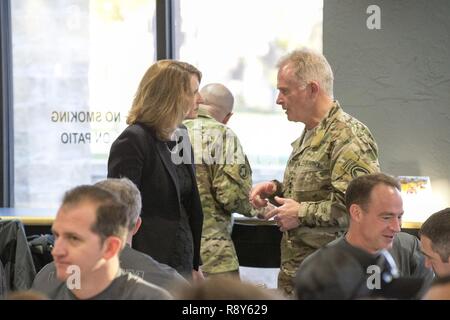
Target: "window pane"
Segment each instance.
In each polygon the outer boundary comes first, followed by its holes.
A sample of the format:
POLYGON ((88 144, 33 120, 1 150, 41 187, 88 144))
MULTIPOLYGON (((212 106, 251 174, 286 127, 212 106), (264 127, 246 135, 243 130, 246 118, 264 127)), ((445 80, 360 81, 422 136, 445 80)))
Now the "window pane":
POLYGON ((15 176, 15 207, 54 207, 58 205, 64 192, 71 187, 85 183, 91 183, 106 176, 106 167, 110 144, 124 128, 126 117, 139 81, 146 69, 155 59, 155 0, 15 0, 11 2, 12 8, 13 56, 15 176))
POLYGON ((211 82, 222 82, 235 94, 235 114, 231 119, 229 124, 239 137, 252 165, 254 182, 276 178, 281 179, 284 168, 291 150, 291 142, 298 137, 303 129, 303 124, 288 122, 280 106, 275 105, 277 93, 276 86, 277 62, 280 57, 296 47, 307 46, 322 52, 322 1, 303 1, 281 0, 274 1, 240 0, 178 0, 176 7, 175 25, 176 29, 176 52, 179 58, 197 66, 203 73, 202 85, 211 82))

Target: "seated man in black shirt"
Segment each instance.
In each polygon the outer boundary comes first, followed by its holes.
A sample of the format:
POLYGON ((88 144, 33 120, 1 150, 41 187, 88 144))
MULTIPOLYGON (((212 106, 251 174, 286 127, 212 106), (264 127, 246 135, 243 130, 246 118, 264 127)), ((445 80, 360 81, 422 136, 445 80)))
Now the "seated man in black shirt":
POLYGON ((324 247, 313 254, 302 263, 297 273, 296 282, 297 297, 301 299, 352 299, 377 297, 388 298, 418 298, 419 292, 425 280, 431 278, 431 271, 424 268, 424 260, 418 251, 413 237, 405 234, 400 234, 403 211, 403 204, 400 192, 400 185, 395 179, 382 173, 357 177, 349 185, 346 192, 346 206, 350 216, 350 225, 347 233, 342 237, 324 247), (414 276, 407 279, 399 276, 414 276))
MULTIPOLYGON (((117 178, 109 178, 98 182, 94 185, 112 193, 117 196, 120 201, 126 205, 129 219, 128 234, 125 247, 120 254, 120 267, 124 270, 132 273, 151 283, 162 287, 170 292, 177 287, 187 284, 187 280, 182 277, 176 270, 169 266, 158 262, 151 257, 143 253, 131 248, 132 240, 133 235, 138 231, 142 221, 140 217, 142 202, 140 192, 133 182, 127 178, 115 179, 117 178)), ((43 267, 41 271, 36 276, 33 283, 33 289, 37 290, 46 294, 50 295, 55 288, 59 286, 60 282, 56 277, 55 272, 55 264, 52 262, 43 267)))
POLYGON ((56 272, 56 276, 60 283, 48 296, 53 299, 171 299, 170 294, 165 290, 155 285, 151 284, 128 272, 123 271, 119 266, 119 253, 123 249, 128 232, 129 220, 126 207, 115 195, 99 187, 84 185, 68 191, 65 195, 52 227, 55 238, 55 245, 52 251, 56 272))

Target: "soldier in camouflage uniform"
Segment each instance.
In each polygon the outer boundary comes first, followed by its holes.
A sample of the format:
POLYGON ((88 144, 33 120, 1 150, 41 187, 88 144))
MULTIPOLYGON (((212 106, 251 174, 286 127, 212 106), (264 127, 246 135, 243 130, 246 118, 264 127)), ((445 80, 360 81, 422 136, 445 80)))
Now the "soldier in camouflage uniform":
MULTIPOLYGON (((224 86, 220 84, 208 84, 200 92, 205 102, 199 107, 197 119, 187 120, 184 123, 188 129, 194 152, 194 158, 196 166, 196 176, 204 214, 204 218, 201 247, 202 269, 206 276, 217 275, 228 275, 239 276, 239 264, 234 245, 231 238, 232 218, 232 213, 236 212, 245 215, 252 215, 252 208, 247 197, 252 185, 251 169, 237 137, 226 125, 232 114, 234 99, 230 91, 224 86)), ((187 116, 191 118, 195 117, 195 109, 187 116)))
POLYGON ((267 206, 268 200, 278 207, 266 212, 266 219, 273 217, 283 234, 281 245, 281 263, 277 286, 289 295, 293 295, 293 278, 299 265, 306 257, 344 232, 348 225, 348 216, 345 206, 345 191, 350 181, 357 176, 379 171, 377 144, 366 126, 343 111, 338 102, 333 100, 333 72, 324 56, 306 49, 293 51, 279 62, 278 85, 279 93, 277 101, 286 112, 288 120, 305 123, 305 129, 301 137, 292 143, 293 149, 285 171, 283 183, 277 181, 265 182, 255 185, 250 194, 250 200, 254 207, 259 208, 267 206))

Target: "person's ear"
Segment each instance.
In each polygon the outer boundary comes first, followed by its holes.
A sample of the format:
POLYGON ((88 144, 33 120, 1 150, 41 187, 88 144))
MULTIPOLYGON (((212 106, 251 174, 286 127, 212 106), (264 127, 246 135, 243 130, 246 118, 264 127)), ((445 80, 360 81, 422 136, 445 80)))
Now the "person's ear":
POLYGON ((104 242, 103 246, 104 250, 103 257, 106 260, 108 260, 119 254, 122 248, 123 241, 118 237, 114 236, 109 236, 104 242))
POLYGON ((349 212, 351 219, 357 222, 361 221, 362 217, 363 214, 362 209, 359 205, 355 204, 352 204, 349 209, 349 212))
POLYGON ((133 230, 132 231, 132 235, 134 236, 136 234, 140 227, 142 223, 142 218, 139 216, 137 219, 136 223, 133 230))
POLYGON ((231 111, 230 113, 228 113, 222 121, 222 124, 226 125, 233 114, 231 111))
POLYGON ((320 89, 320 85, 319 83, 315 81, 311 81, 309 84, 310 88, 309 89, 310 94, 312 98, 316 98, 319 94, 320 89))

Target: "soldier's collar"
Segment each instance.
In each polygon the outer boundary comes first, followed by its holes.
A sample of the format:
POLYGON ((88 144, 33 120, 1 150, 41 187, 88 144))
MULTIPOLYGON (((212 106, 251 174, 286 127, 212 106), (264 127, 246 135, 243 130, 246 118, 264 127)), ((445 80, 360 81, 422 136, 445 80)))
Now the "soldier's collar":
POLYGON ((208 113, 206 110, 200 107, 198 110, 198 117, 213 119, 208 113))
POLYGON ((337 100, 333 102, 333 105, 325 117, 313 130, 316 130, 313 134, 314 136, 311 142, 311 146, 316 146, 320 145, 323 138, 329 126, 336 118, 342 111, 338 101, 337 100))

